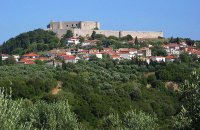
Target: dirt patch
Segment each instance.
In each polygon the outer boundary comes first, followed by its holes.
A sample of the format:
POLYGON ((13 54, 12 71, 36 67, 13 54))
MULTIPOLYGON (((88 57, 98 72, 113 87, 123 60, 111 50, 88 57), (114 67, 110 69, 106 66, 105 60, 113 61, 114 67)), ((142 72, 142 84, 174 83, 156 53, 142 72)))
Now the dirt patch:
POLYGON ((62 86, 63 83, 61 81, 57 81, 57 86, 56 87, 52 89, 51 93, 54 95, 58 94, 61 90, 62 86))
POLYGON ((165 85, 165 87, 171 90, 175 91, 179 91, 179 87, 177 83, 171 82, 166 82, 165 85))
POLYGON ((155 72, 148 72, 150 73, 146 73, 145 72, 144 77, 147 77, 151 75, 155 75, 155 72))
POLYGON ((62 89, 57 88, 53 88, 52 93, 54 95, 58 94, 58 92, 62 89))

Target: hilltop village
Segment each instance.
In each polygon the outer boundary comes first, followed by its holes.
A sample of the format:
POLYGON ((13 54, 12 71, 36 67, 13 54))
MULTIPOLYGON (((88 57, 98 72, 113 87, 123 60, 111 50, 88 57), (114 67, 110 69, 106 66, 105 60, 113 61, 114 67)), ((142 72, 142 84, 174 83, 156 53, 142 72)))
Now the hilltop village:
POLYGON ((177 38, 163 38, 163 32, 159 32, 129 31, 122 31, 104 30, 100 30, 100 23, 92 21, 77 21, 73 22, 52 22, 47 26, 47 30, 41 30, 41 29, 22 34, 16 37, 16 41, 12 38, 5 43, 1 46, 2 50, 2 60, 4 61, 10 57, 15 60, 18 64, 31 64, 42 63, 40 61, 45 64, 57 66, 62 64, 63 62, 67 63, 69 62, 76 63, 80 60, 90 60, 96 58, 101 59, 106 56, 113 60, 138 60, 150 64, 150 62, 169 62, 180 61, 180 54, 186 54, 196 56, 196 59, 200 58, 200 50, 198 49, 199 43, 189 39, 177 38), (28 37, 29 40, 25 41, 28 37), (13 54, 15 55, 8 55, 13 54))
MULTIPOLYGON (((100 40, 87 40, 81 43, 80 38, 76 38, 70 37, 72 38, 66 38, 66 47, 64 48, 55 48, 51 50, 42 52, 43 53, 31 52, 27 53, 20 56, 16 55, 2 54, 2 60, 5 60, 12 56, 16 60, 18 64, 35 64, 38 62, 36 61, 41 61, 49 65, 53 65, 55 66, 62 65, 62 62, 64 59, 65 63, 71 62, 72 63, 76 63, 80 60, 90 60, 93 58, 97 58, 102 59, 105 55, 109 56, 111 60, 132 60, 137 59, 145 62, 148 64, 153 61, 158 62, 170 62, 179 61, 180 55, 181 54, 185 53, 190 55, 194 55, 198 58, 200 58, 200 50, 195 46, 189 46, 184 42, 178 44, 176 43, 161 44, 160 47, 167 53, 161 56, 158 54, 160 56, 154 55, 152 53, 152 49, 155 49, 154 45, 148 44, 149 45, 145 47, 135 48, 121 48, 115 49, 111 47, 94 48, 99 44, 100 40), (78 46, 81 48, 75 48, 72 46, 78 46), (82 48, 90 48, 88 49, 80 49, 82 48)), ((132 44, 136 41, 132 40, 134 41, 127 41, 132 44)))

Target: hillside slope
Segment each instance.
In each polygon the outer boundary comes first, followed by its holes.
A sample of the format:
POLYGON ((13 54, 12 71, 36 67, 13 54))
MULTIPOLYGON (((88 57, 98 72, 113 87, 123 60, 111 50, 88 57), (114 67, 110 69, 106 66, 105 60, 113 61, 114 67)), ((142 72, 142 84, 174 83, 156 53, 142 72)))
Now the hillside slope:
POLYGON ((56 34, 50 31, 46 31, 41 29, 36 29, 36 30, 23 33, 13 38, 11 38, 7 41, 3 43, 4 44, 0 47, 0 51, 1 49, 2 53, 13 54, 21 54, 34 51, 34 52, 48 50, 58 46, 59 39, 56 36, 56 34))

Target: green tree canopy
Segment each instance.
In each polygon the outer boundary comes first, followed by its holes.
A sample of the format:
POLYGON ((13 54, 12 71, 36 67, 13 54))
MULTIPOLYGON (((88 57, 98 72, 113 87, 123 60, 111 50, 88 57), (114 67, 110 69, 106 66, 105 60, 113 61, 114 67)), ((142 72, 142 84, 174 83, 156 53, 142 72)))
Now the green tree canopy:
POLYGON ((149 115, 141 111, 138 112, 134 110, 132 110, 125 113, 124 113, 123 117, 120 118, 118 114, 112 114, 105 118, 104 119, 104 126, 106 129, 117 130, 150 130, 155 130, 158 126, 158 124, 156 123, 158 119, 155 117, 151 115, 149 115))
POLYGON ((127 40, 129 41, 133 40, 133 38, 129 33, 127 36, 127 40))
POLYGON ((73 37, 73 32, 71 30, 67 30, 66 34, 62 37, 66 38, 70 38, 73 37))
POLYGON ((96 37, 95 38, 96 34, 96 31, 93 31, 91 37, 93 41, 96 37))
POLYGON ((35 51, 48 50, 50 48, 50 44, 54 43, 57 47, 58 46, 59 40, 54 32, 42 30, 43 29, 36 29, 36 30, 23 33, 19 35, 14 38, 12 38, 5 42, 1 47, 2 53, 11 54, 20 54, 25 53, 31 51, 35 51), (36 47, 29 47, 33 45, 31 44, 35 44, 36 47))
POLYGON ((152 55, 155 56, 167 56, 167 52, 166 51, 163 47, 159 46, 154 46, 152 49, 152 55))

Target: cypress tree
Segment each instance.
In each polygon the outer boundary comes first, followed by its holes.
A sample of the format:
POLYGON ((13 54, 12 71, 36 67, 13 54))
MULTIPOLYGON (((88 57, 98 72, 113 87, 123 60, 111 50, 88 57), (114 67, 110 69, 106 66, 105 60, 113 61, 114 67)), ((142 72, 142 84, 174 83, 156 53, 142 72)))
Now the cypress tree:
POLYGON ((96 39, 95 38, 96 32, 94 30, 91 36, 92 40, 96 39))
POLYGON ((137 36, 136 35, 135 40, 134 42, 137 47, 138 50, 138 46, 139 44, 137 36))
POLYGON ((3 65, 2 54, 0 52, 0 66, 2 66, 3 65))

